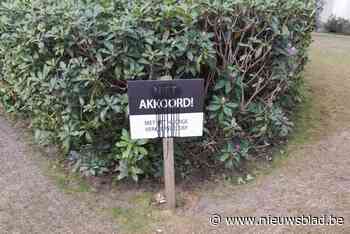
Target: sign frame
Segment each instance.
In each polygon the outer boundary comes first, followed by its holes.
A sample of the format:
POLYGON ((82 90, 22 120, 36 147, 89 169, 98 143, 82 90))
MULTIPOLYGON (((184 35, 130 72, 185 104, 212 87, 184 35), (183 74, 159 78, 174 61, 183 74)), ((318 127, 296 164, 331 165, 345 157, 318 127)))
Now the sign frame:
POLYGON ((154 80, 128 81, 129 113, 131 139, 148 139, 174 137, 194 137, 203 135, 204 109, 204 79, 181 79, 179 80, 154 80))

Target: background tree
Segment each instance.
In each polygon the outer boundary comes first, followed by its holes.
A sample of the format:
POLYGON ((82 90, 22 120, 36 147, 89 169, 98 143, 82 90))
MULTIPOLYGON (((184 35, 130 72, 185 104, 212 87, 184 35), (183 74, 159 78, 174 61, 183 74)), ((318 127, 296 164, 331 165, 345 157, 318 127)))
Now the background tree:
POLYGON ((325 1, 323 0, 316 0, 316 30, 318 31, 322 26, 321 15, 324 9, 325 3, 325 1))

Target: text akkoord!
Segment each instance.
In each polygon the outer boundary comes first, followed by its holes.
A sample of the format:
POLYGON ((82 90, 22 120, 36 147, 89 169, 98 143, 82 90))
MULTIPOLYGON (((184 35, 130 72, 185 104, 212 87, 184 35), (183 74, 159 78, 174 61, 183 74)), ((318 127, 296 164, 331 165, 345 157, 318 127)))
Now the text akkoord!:
POLYGON ((139 106, 139 109, 157 109, 176 108, 187 108, 194 107, 194 98, 174 98, 172 99, 141 99, 139 106))

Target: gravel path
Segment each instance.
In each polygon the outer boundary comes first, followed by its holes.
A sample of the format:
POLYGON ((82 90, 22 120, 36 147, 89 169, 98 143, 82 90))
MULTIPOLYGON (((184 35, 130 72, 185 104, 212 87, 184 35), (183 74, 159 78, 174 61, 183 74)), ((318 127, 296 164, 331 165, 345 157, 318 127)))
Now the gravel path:
POLYGON ((350 233, 350 130, 344 130, 331 137, 326 137, 317 144, 305 146, 299 151, 304 155, 293 155, 300 160, 291 160, 285 165, 271 174, 259 180, 255 183, 232 190, 227 190, 223 192, 219 196, 208 198, 202 198, 194 212, 203 214, 202 222, 208 222, 208 217, 212 214, 220 214, 223 218, 222 223, 216 227, 207 228, 213 232, 206 230, 202 230, 201 233, 318 233, 342 233, 346 234, 350 233), (231 216, 249 216, 260 217, 269 215, 274 216, 287 216, 298 217, 304 215, 318 217, 325 215, 331 215, 344 218, 344 225, 338 225, 326 226, 318 225, 296 226, 286 225, 228 226, 225 224, 224 217, 231 216))
POLYGON ((26 146, 19 138, 20 134, 10 127, 9 123, 0 117, 0 233, 24 233, 22 234, 34 233, 117 233, 115 225, 107 219, 99 216, 80 201, 77 201, 76 198, 57 189, 53 182, 43 175, 36 161, 28 156, 26 146))

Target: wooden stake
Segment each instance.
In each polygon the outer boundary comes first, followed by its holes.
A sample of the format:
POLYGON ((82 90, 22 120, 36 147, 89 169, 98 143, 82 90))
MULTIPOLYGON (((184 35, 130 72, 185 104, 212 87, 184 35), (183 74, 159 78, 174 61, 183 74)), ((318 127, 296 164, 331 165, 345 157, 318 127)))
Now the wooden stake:
POLYGON ((163 138, 163 148, 164 166, 165 188, 166 198, 168 209, 174 210, 176 207, 175 186, 175 182, 174 161, 174 147, 173 138, 163 138))

